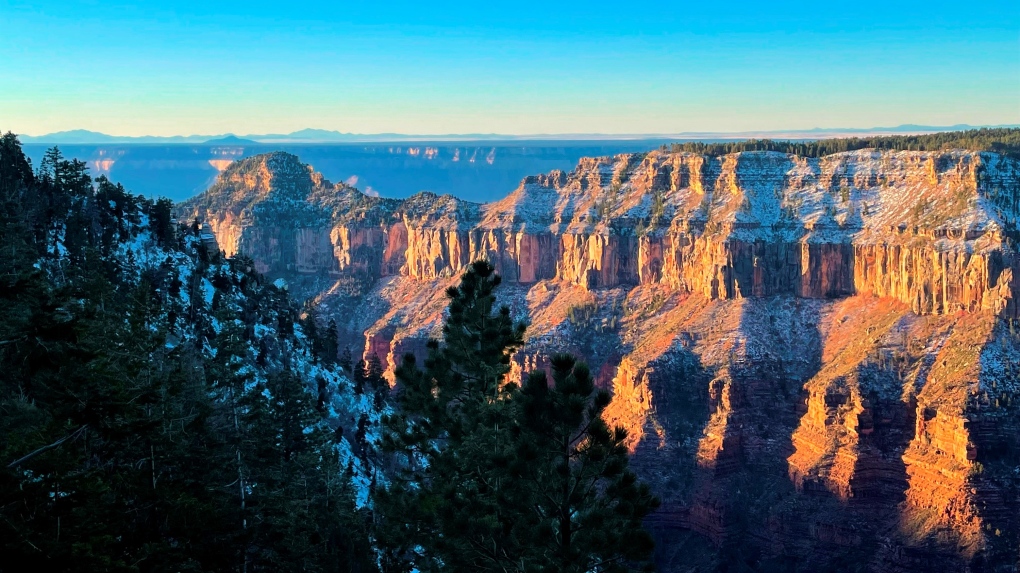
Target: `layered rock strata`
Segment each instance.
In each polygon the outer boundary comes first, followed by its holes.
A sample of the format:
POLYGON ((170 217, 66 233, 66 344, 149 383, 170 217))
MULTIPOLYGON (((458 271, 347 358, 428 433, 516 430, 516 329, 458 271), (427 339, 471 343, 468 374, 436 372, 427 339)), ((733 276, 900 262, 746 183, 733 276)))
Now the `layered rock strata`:
POLYGON ((471 260, 488 258, 505 280, 500 297, 530 326, 528 343, 514 358, 515 376, 546 367, 552 351, 573 352, 589 361, 600 385, 614 391, 607 418, 629 429, 634 466, 664 500, 663 509, 649 520, 659 541, 658 562, 662 571, 708 571, 716 569, 927 571, 1012 570, 1020 559, 1020 265, 1017 224, 1020 213, 1020 162, 987 152, 883 152, 864 150, 814 159, 764 151, 715 157, 663 152, 582 160, 574 171, 528 177, 502 201, 481 205, 423 193, 402 202, 369 197, 346 185, 331 185, 288 154, 261 156, 231 165, 209 192, 182 206, 184 216, 201 218, 226 254, 245 253, 263 270, 303 286, 340 325, 343 342, 393 368, 405 351, 422 355, 426 338, 438 334, 445 306, 444 291, 471 260))
POLYGON ((920 315, 986 310, 1011 318, 1020 317, 1016 299, 1020 289, 1020 262, 1015 251, 1018 163, 990 153, 858 151, 811 159, 770 152, 747 152, 714 159, 690 154, 653 152, 646 155, 583 160, 574 172, 526 178, 518 189, 497 203, 479 205, 423 193, 403 202, 368 197, 345 185, 333 186, 286 153, 254 157, 226 170, 212 190, 184 205, 186 214, 204 219, 228 255, 242 250, 269 272, 318 273, 363 272, 374 278, 403 275, 425 280, 456 275, 470 261, 484 257, 494 263, 506 281, 529 283, 555 278, 593 289, 656 283, 716 300, 787 294, 810 299, 866 294, 896 298, 920 315))

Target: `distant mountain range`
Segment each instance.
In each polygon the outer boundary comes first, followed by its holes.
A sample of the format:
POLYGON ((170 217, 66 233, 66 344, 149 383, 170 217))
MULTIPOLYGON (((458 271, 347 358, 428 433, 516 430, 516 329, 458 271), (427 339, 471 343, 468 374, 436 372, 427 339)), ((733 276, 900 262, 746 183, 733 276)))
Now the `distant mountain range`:
POLYGON ((594 141, 667 139, 680 140, 714 140, 760 138, 787 139, 816 139, 826 137, 921 133, 964 130, 982 127, 1020 127, 1020 125, 972 126, 965 124, 946 126, 932 126, 904 124, 893 127, 853 128, 817 128, 805 130, 749 131, 741 132, 684 132, 669 134, 534 134, 527 135, 474 134, 415 135, 395 133, 359 134, 319 129, 304 129, 286 134, 254 134, 239 136, 234 134, 174 136, 120 136, 85 130, 62 131, 38 136, 20 135, 22 143, 70 144, 110 144, 114 143, 167 144, 248 145, 262 143, 335 143, 425 141, 503 141, 590 140, 594 141))
POLYGON ((208 145, 256 145, 260 142, 253 140, 239 137, 232 135, 228 135, 217 139, 213 139, 201 142, 208 145))

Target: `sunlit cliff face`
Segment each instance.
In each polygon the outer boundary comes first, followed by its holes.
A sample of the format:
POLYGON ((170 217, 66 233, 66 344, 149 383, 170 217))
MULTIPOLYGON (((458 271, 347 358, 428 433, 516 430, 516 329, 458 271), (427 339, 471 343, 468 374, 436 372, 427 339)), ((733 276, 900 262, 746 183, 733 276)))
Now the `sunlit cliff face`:
POLYGON ((105 175, 109 176, 110 171, 116 160, 114 159, 97 159, 88 163, 91 171, 100 175, 105 175))
MULTIPOLYGON (((514 376, 545 367, 552 351, 569 351, 588 360, 600 384, 615 393, 606 418, 628 429, 634 465, 665 502, 651 522, 660 538, 660 569, 680 570, 667 549, 679 543, 753 547, 763 559, 794 559, 809 570, 833 567, 849 558, 883 571, 963 570, 975 562, 1016 563, 1020 509, 1016 495, 1020 473, 1020 377, 1018 216, 1020 212, 1020 163, 994 154, 962 152, 881 152, 864 150, 814 159, 762 151, 715 157, 663 152, 583 160, 574 171, 529 177, 502 201, 480 205, 424 193, 402 202, 368 197, 348 186, 330 184, 288 155, 258 156, 230 166, 209 193, 183 205, 184 212, 204 218, 227 253, 244 252, 269 274, 285 276, 336 318, 345 343, 393 367, 406 351, 422 355, 426 338, 439 334, 445 303, 442 293, 472 259, 490 259, 504 278, 500 296, 529 326, 529 342, 514 358, 514 376)), ((703 559, 724 558, 706 548, 703 559)))
POLYGON ((223 172, 231 163, 233 163, 234 159, 211 159, 207 162, 219 172, 223 172))

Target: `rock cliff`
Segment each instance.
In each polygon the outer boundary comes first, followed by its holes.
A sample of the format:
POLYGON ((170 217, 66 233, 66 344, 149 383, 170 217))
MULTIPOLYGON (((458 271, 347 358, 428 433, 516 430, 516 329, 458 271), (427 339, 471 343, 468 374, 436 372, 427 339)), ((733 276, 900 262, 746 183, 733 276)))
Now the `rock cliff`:
POLYGON ((530 324, 528 343, 515 358, 515 375, 546 366, 549 353, 566 350, 586 359, 615 398, 607 415, 630 430, 634 464, 665 501, 650 523, 660 540, 657 559, 663 571, 711 570, 725 567, 809 571, 847 567, 876 571, 1013 570, 1020 560, 1020 259, 1020 162, 992 153, 861 150, 812 159, 774 152, 744 152, 719 157, 663 152, 583 159, 573 171, 528 177, 502 201, 482 205, 424 193, 403 201, 369 197, 346 185, 333 185, 289 154, 257 156, 231 165, 208 192, 182 206, 181 216, 200 218, 227 254, 245 253, 265 272, 284 277, 337 319, 344 343, 393 367, 404 352, 423 353, 425 339, 438 333, 445 304, 442 292, 471 260, 488 258, 504 277, 503 301, 530 324))
POLYGON ((455 275, 472 259, 489 258, 507 280, 529 284, 553 278, 592 289, 655 283, 718 300, 779 295, 820 298, 867 294, 898 299, 920 315, 985 310, 1017 319, 1018 259, 1015 252, 1018 163, 990 153, 946 152, 879 152, 866 150, 810 159, 769 152, 748 152, 716 158, 688 154, 653 152, 645 155, 582 160, 574 172, 526 178, 517 190, 499 202, 481 205, 423 193, 402 202, 368 197, 345 185, 331 185, 291 155, 279 153, 247 159, 227 169, 211 191, 185 204, 185 212, 205 220, 228 256, 242 250, 268 271, 318 274, 357 271, 378 277, 403 275, 426 280, 455 275))

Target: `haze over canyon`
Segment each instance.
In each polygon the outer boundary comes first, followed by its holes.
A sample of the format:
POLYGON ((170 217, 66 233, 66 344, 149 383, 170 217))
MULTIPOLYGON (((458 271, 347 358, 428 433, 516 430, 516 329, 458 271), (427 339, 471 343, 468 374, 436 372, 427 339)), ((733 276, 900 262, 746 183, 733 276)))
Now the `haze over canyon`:
MULTIPOLYGON (((60 143, 62 152, 87 162, 94 175, 105 175, 134 191, 151 197, 164 196, 179 201, 190 198, 211 186, 221 171, 234 160, 281 149, 298 155, 329 177, 354 184, 367 193, 393 197, 407 197, 424 190, 442 193, 454 193, 474 201, 490 201, 498 198, 527 174, 555 169, 570 169, 581 157, 639 151, 660 145, 664 140, 649 140, 459 141, 400 141, 357 143, 263 143, 239 140, 220 140, 194 144, 101 143, 97 144, 60 143)), ((25 144, 25 152, 38 164, 51 143, 25 144)))

